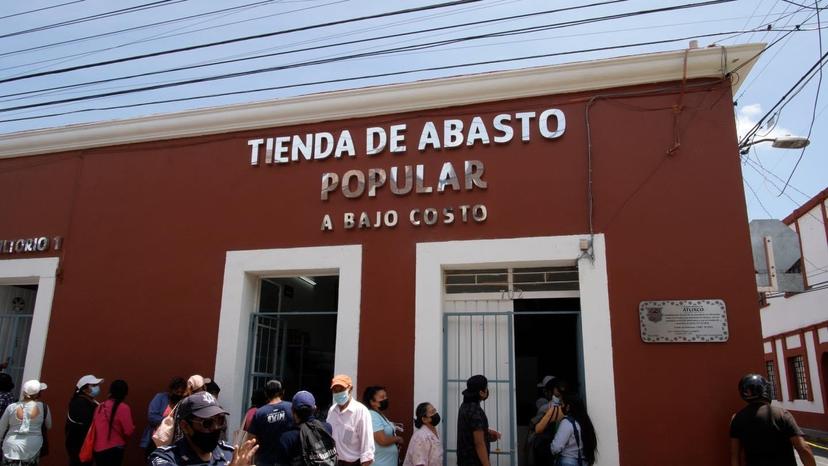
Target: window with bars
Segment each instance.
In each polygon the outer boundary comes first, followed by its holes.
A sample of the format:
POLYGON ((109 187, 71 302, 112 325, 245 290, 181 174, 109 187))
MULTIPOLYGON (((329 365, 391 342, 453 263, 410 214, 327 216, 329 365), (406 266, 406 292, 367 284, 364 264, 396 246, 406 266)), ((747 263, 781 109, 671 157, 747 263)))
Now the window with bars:
POLYGON ((776 376, 774 364, 772 360, 768 360, 770 361, 766 361, 766 369, 767 379, 770 385, 770 393, 771 399, 777 399, 776 386, 776 376))
POLYGON ((579 289, 579 280, 577 266, 564 266, 560 267, 503 268, 497 269, 447 270, 443 273, 446 294, 500 292, 508 291, 521 292, 544 291, 570 291, 579 289))
POLYGON ((808 390, 807 379, 804 361, 804 357, 800 355, 788 358, 788 364, 791 369, 792 384, 795 390, 795 395, 794 399, 808 399, 808 390))

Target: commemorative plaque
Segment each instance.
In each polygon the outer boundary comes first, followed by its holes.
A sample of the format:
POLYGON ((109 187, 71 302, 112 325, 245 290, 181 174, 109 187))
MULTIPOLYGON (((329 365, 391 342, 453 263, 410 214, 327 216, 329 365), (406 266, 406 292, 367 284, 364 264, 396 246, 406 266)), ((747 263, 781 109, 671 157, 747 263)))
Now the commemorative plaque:
POLYGON ((639 306, 640 330, 642 340, 647 343, 682 343, 727 342, 729 335, 725 304, 723 300, 708 300, 642 301, 639 306))

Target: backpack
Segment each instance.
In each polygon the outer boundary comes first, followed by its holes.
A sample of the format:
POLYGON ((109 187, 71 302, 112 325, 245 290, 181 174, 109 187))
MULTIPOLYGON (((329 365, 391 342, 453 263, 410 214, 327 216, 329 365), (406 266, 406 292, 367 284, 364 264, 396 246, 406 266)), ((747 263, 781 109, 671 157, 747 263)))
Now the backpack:
POLYGON ((337 466, 337 456, 335 443, 332 437, 325 429, 323 424, 319 420, 311 419, 306 422, 301 424, 299 428, 299 434, 302 451, 302 458, 306 466, 337 466))

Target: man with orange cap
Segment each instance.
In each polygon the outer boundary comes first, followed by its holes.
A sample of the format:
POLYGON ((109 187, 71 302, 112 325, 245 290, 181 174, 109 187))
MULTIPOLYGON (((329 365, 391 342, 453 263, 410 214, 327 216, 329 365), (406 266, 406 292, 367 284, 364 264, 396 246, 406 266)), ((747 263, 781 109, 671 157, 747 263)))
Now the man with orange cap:
POLYGON ((332 426, 332 436, 335 442, 339 466, 369 466, 374 460, 375 446, 370 412, 366 406, 352 398, 353 387, 351 378, 346 375, 336 375, 331 381, 331 390, 334 404, 329 410, 327 421, 332 426))

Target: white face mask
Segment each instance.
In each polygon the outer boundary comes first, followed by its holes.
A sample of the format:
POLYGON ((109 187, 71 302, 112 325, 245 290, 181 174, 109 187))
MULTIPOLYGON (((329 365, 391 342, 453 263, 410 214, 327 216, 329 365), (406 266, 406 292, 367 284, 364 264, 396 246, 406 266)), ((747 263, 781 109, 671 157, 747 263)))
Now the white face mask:
POLYGON ((348 390, 336 393, 333 394, 333 401, 338 405, 343 405, 347 403, 349 399, 349 395, 348 390))
POLYGON ((561 399, 558 397, 553 395, 551 401, 553 405, 559 406, 561 402, 561 399))

